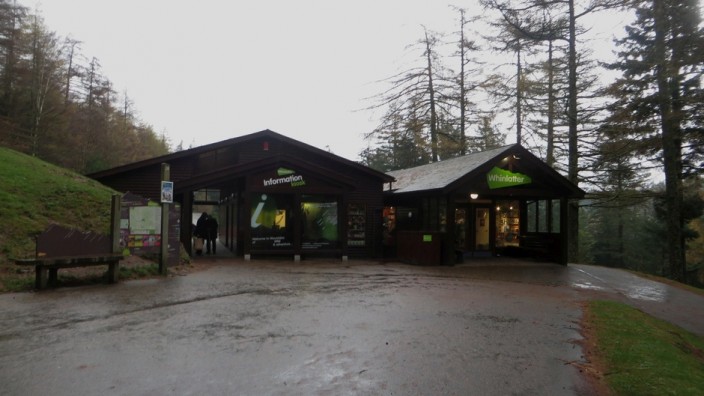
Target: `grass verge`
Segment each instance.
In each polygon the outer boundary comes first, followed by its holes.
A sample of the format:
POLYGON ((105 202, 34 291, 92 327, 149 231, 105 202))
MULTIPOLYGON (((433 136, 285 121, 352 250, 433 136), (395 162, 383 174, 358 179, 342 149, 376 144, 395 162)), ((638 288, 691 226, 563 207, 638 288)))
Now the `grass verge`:
POLYGON ((591 337, 592 349, 590 359, 601 369, 604 381, 615 395, 704 395, 704 339, 624 304, 610 301, 590 301, 586 307, 586 315, 591 337))

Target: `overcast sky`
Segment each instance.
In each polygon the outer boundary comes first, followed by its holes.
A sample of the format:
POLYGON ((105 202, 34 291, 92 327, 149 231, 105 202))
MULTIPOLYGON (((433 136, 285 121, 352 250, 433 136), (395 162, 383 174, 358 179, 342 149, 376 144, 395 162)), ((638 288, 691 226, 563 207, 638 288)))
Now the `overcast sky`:
POLYGON ((448 3, 472 10, 477 1, 363 0, 344 1, 322 0, 231 0, 45 0, 32 4, 19 0, 25 5, 39 8, 49 29, 61 35, 81 41, 81 54, 98 59, 106 76, 119 94, 128 93, 141 120, 152 125, 157 133, 165 132, 174 146, 182 141, 184 147, 197 146, 268 129, 353 160, 367 144, 361 136, 376 127, 379 114, 359 110, 372 103, 363 99, 378 93, 388 86, 375 82, 407 68, 413 62, 406 47, 422 37, 422 24, 432 30, 450 33, 457 30, 457 14, 448 3))

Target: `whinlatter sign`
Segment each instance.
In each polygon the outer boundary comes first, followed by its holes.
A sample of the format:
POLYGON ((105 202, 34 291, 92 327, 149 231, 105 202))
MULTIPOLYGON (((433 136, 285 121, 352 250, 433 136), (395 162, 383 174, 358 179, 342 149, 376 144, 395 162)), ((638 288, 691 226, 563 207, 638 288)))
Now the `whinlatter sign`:
POLYGON ((521 185, 530 184, 532 181, 531 177, 520 173, 515 173, 495 167, 487 173, 487 182, 490 189, 497 189, 521 185))

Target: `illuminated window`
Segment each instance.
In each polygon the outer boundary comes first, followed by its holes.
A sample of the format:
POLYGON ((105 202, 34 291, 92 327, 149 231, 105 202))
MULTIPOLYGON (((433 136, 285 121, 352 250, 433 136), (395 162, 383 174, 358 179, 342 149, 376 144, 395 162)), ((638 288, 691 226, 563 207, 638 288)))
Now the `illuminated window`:
POLYGON ((252 250, 275 250, 288 249, 292 248, 293 242, 293 229, 289 226, 290 221, 292 202, 293 197, 289 195, 277 194, 271 194, 253 193, 252 199, 250 223, 252 239, 252 250))
POLYGON ((520 205, 518 201, 512 201, 498 201, 496 209, 496 247, 519 246, 520 226, 520 205))
POLYGON ((338 199, 335 197, 324 196, 304 195, 301 202, 302 220, 302 248, 314 250, 316 249, 335 248, 339 247, 338 205, 338 199))

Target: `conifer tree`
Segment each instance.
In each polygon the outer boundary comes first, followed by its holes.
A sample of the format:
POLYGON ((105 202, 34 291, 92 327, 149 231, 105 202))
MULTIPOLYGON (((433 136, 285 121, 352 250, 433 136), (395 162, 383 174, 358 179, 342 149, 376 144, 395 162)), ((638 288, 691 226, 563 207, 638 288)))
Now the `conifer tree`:
POLYGON ((704 65, 704 34, 700 26, 701 22, 697 0, 645 0, 636 3, 636 21, 626 29, 628 35, 617 42, 620 49, 618 61, 612 65, 613 69, 622 71, 623 75, 610 89, 616 99, 611 108, 610 122, 625 126, 620 132, 629 135, 638 143, 636 152, 647 158, 661 161, 665 177, 666 234, 668 254, 669 274, 673 279, 684 281, 685 269, 683 198, 683 181, 687 176, 702 171, 698 165, 702 159, 701 144, 702 126, 700 122, 703 94, 701 84, 701 72, 704 65))

